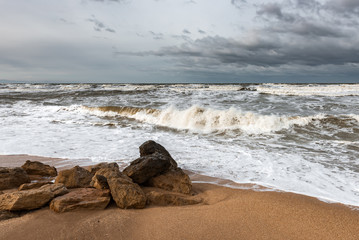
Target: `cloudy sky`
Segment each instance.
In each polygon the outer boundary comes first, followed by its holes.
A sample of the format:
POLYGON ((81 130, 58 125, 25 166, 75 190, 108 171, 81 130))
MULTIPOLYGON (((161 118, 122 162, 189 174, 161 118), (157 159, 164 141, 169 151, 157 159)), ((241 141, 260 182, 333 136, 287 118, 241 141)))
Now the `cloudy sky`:
POLYGON ((359 82, 359 0, 286 0, 282 1, 232 0, 41 0, 0 0, 0 80, 9 80, 44 82, 141 82, 145 83, 160 82, 293 82, 359 82))

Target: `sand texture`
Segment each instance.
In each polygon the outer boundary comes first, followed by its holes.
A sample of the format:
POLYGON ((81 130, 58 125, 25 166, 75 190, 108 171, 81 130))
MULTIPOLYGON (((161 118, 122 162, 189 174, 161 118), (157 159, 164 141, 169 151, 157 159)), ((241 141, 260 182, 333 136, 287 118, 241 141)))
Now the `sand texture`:
MULTIPOLYGON (((0 221, 0 239, 108 239, 137 239, 228 239, 359 239, 359 212, 341 204, 329 204, 310 197, 290 193, 246 190, 236 189, 205 183, 194 183, 193 187, 198 196, 204 199, 204 204, 175 207, 149 207, 138 210, 126 210, 118 209, 113 203, 105 210, 80 211, 63 213, 59 214, 51 211, 48 207, 28 213, 18 218, 0 221)), ((17 166, 22 165, 19 161, 17 166)))

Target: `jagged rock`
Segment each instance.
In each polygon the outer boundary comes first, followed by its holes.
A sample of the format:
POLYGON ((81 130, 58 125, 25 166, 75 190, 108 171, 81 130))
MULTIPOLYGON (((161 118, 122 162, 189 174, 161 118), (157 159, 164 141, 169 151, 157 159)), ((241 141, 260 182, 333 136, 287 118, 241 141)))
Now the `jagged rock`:
POLYGON ((109 184, 108 186, 107 178, 105 176, 96 174, 92 179, 91 184, 90 182, 90 186, 91 186, 97 189, 109 189, 109 184))
POLYGON ((112 197, 116 203, 117 206, 122 209, 135 208, 137 209, 144 208, 146 204, 146 198, 145 194, 138 184, 133 183, 132 181, 126 178, 120 178, 112 177, 114 178, 109 178, 107 179, 110 189, 112 197))
POLYGON ((19 214, 8 211, 0 211, 0 221, 9 219, 17 217, 19 217, 19 214))
POLYGON ((140 157, 147 156, 157 152, 169 158, 169 159, 171 163, 171 168, 175 169, 176 167, 177 169, 177 164, 168 151, 161 145, 152 140, 149 140, 142 144, 139 148, 140 153, 140 157))
POLYGON ((10 193, 7 193, 0 195, 0 210, 16 211, 19 210, 30 210, 39 208, 45 205, 52 199, 60 194, 68 193, 66 189, 63 184, 51 184, 49 185, 44 185, 38 189, 34 189, 14 192, 10 193))
POLYGON ((56 168, 42 163, 38 161, 33 161, 27 160, 23 166, 21 166, 27 173, 29 175, 36 175, 53 177, 57 176, 57 172, 56 168))
POLYGON ((19 191, 32 189, 36 188, 40 188, 41 186, 49 184, 54 184, 51 182, 47 182, 49 181, 43 182, 45 181, 39 181, 41 182, 28 183, 22 184, 18 189, 19 191))
POLYGON ((60 171, 55 181, 55 183, 62 183, 68 188, 74 188, 89 187, 90 185, 91 180, 93 176, 89 171, 81 167, 77 166, 74 167, 66 170, 60 171))
POLYGON ((30 181, 30 179, 28 175, 25 171, 25 170, 19 167, 13 168, 0 167, 0 190, 15 188, 19 187, 22 184, 31 182, 30 181))
POLYGON ((177 192, 185 194, 189 194, 192 190, 192 186, 191 181, 188 175, 183 172, 182 169, 178 168, 176 169, 172 169, 162 174, 149 179, 146 184, 146 185, 159 188, 170 191, 177 192))
POLYGON ((158 190, 151 190, 147 192, 146 193, 147 200, 147 204, 151 205, 166 206, 170 205, 175 206, 189 205, 198 204, 202 202, 200 198, 177 193, 170 192, 157 189, 158 190))
POLYGON ((76 189, 65 195, 56 198, 51 201, 50 205, 50 209, 58 213, 78 210, 81 209, 105 209, 108 204, 109 204, 110 200, 110 195, 109 190, 100 190, 92 188, 79 188, 81 189, 76 189))
POLYGON ((106 168, 115 169, 119 170, 119 168, 118 164, 114 162, 110 163, 104 162, 105 163, 101 163, 91 166, 88 167, 89 172, 93 175, 95 175, 96 172, 101 169, 106 168))
POLYGON ((140 184, 144 183, 152 177, 153 177, 162 173, 166 171, 172 166, 169 158, 157 152, 153 153, 153 154, 141 157, 135 160, 127 167, 123 170, 123 174, 124 173, 129 177, 136 183, 140 184))

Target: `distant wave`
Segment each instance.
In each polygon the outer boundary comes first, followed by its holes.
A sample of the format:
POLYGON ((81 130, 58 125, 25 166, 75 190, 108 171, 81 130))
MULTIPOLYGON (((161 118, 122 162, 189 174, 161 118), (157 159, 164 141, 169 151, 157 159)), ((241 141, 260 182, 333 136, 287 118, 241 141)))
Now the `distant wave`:
POLYGON ((224 110, 220 110, 195 106, 182 110, 172 107, 161 110, 149 108, 121 107, 109 106, 103 107, 81 107, 82 109, 91 114, 99 116, 118 116, 130 118, 143 122, 160 126, 183 130, 190 130, 196 132, 211 132, 229 130, 239 130, 251 134, 257 134, 268 133, 290 128, 295 125, 302 126, 312 123, 316 121, 333 123, 338 125, 347 120, 359 120, 358 116, 354 115, 349 115, 344 118, 333 116, 328 116, 321 114, 310 116, 289 116, 263 115, 251 112, 245 112, 232 108, 224 110))
POLYGON ((282 95, 305 96, 359 96, 359 84, 344 84, 322 85, 310 84, 302 85, 280 84, 263 84, 256 87, 257 92, 261 93, 277 95, 282 95))

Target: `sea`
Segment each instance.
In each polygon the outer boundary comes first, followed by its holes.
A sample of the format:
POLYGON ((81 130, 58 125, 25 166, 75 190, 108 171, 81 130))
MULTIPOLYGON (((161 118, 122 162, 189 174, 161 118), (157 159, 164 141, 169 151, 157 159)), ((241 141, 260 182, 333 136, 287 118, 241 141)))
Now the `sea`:
POLYGON ((69 159, 75 163, 85 161, 94 163, 115 161, 122 165, 127 164, 140 156, 138 148, 146 140, 153 140, 164 146, 178 163, 181 168, 197 173, 240 183, 263 186, 270 190, 292 192, 315 197, 328 202, 336 202, 359 207, 359 84, 167 84, 163 85, 105 84, 0 84, 0 154, 25 154, 69 159))

